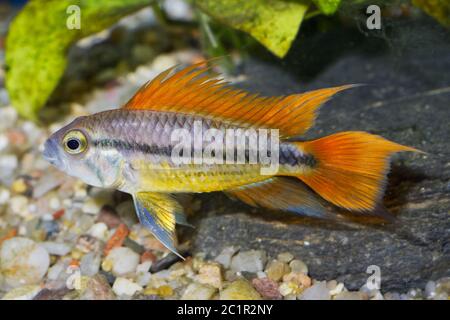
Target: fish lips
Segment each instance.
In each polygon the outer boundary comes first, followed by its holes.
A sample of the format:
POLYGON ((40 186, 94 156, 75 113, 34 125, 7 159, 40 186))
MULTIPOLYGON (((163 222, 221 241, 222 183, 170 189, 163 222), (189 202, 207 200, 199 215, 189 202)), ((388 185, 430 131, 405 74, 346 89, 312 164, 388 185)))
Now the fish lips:
POLYGON ((60 153, 60 149, 58 143, 53 138, 49 138, 45 143, 44 146, 44 150, 42 154, 44 158, 45 159, 51 164, 56 167, 60 169, 64 169, 64 161, 62 161, 60 153))

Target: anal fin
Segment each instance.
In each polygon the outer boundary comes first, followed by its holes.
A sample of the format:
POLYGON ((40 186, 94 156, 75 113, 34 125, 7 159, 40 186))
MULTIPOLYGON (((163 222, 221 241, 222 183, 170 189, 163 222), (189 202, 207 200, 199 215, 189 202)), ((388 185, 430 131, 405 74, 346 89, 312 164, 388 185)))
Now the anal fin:
POLYGON ((175 232, 175 224, 182 214, 182 209, 178 202, 169 195, 168 194, 149 192, 138 192, 133 196, 135 207, 140 223, 151 231, 154 236, 167 248, 174 253, 184 259, 177 251, 174 244, 175 232))
POLYGON ((252 206, 259 207, 264 207, 270 209, 288 211, 301 215, 319 218, 334 219, 334 215, 331 215, 325 206, 325 202, 304 184, 292 179, 284 177, 274 177, 264 181, 243 186, 231 190, 227 190, 227 193, 238 198, 242 201, 252 206))

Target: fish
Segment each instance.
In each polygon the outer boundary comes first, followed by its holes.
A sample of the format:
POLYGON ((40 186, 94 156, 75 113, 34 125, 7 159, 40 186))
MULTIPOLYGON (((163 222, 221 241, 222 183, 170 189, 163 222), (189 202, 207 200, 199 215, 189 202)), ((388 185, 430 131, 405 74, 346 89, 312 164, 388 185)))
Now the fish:
POLYGON ((334 95, 356 85, 346 85, 320 89, 292 95, 270 97, 248 92, 234 87, 223 79, 210 74, 210 67, 200 63, 176 70, 173 66, 142 86, 128 102, 121 107, 77 118, 51 135, 44 144, 43 157, 58 169, 92 186, 116 189, 131 195, 139 221, 168 249, 178 255, 175 242, 176 224, 189 225, 183 209, 175 195, 182 193, 200 193, 221 191, 252 206, 285 211, 309 217, 325 218, 330 216, 330 206, 364 215, 376 213, 380 206, 385 189, 390 157, 395 153, 421 151, 363 131, 338 132, 318 139, 306 140, 302 137, 314 126, 320 107, 334 95), (254 134, 258 135, 256 140, 247 140, 254 134), (240 136, 243 143, 236 143, 240 136), (211 144, 205 146, 204 139, 211 144))

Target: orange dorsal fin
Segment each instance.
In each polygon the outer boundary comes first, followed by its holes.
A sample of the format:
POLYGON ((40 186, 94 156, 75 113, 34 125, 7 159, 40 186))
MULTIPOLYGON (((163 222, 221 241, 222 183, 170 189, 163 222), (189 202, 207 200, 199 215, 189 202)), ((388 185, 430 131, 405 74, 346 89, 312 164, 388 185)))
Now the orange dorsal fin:
POLYGON ((286 138, 301 135, 313 126, 318 108, 336 93, 354 85, 347 85, 316 90, 300 94, 295 94, 287 96, 265 97, 231 87, 228 82, 210 76, 206 74, 210 68, 205 67, 203 62, 185 68, 177 72, 173 72, 174 68, 168 69, 146 84, 125 104, 123 108, 137 110, 149 110, 169 112, 176 112, 204 116, 228 122, 245 128, 252 127, 280 129, 280 137, 286 138))

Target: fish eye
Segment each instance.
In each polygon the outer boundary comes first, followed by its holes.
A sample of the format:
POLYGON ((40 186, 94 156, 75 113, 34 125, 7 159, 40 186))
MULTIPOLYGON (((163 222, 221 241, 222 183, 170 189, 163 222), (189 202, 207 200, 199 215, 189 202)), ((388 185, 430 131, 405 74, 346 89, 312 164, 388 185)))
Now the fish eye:
POLYGON ((70 131, 64 136, 63 141, 63 146, 65 151, 70 154, 77 154, 81 153, 85 151, 87 147, 87 140, 85 134, 78 130, 73 130, 71 131, 70 131))

